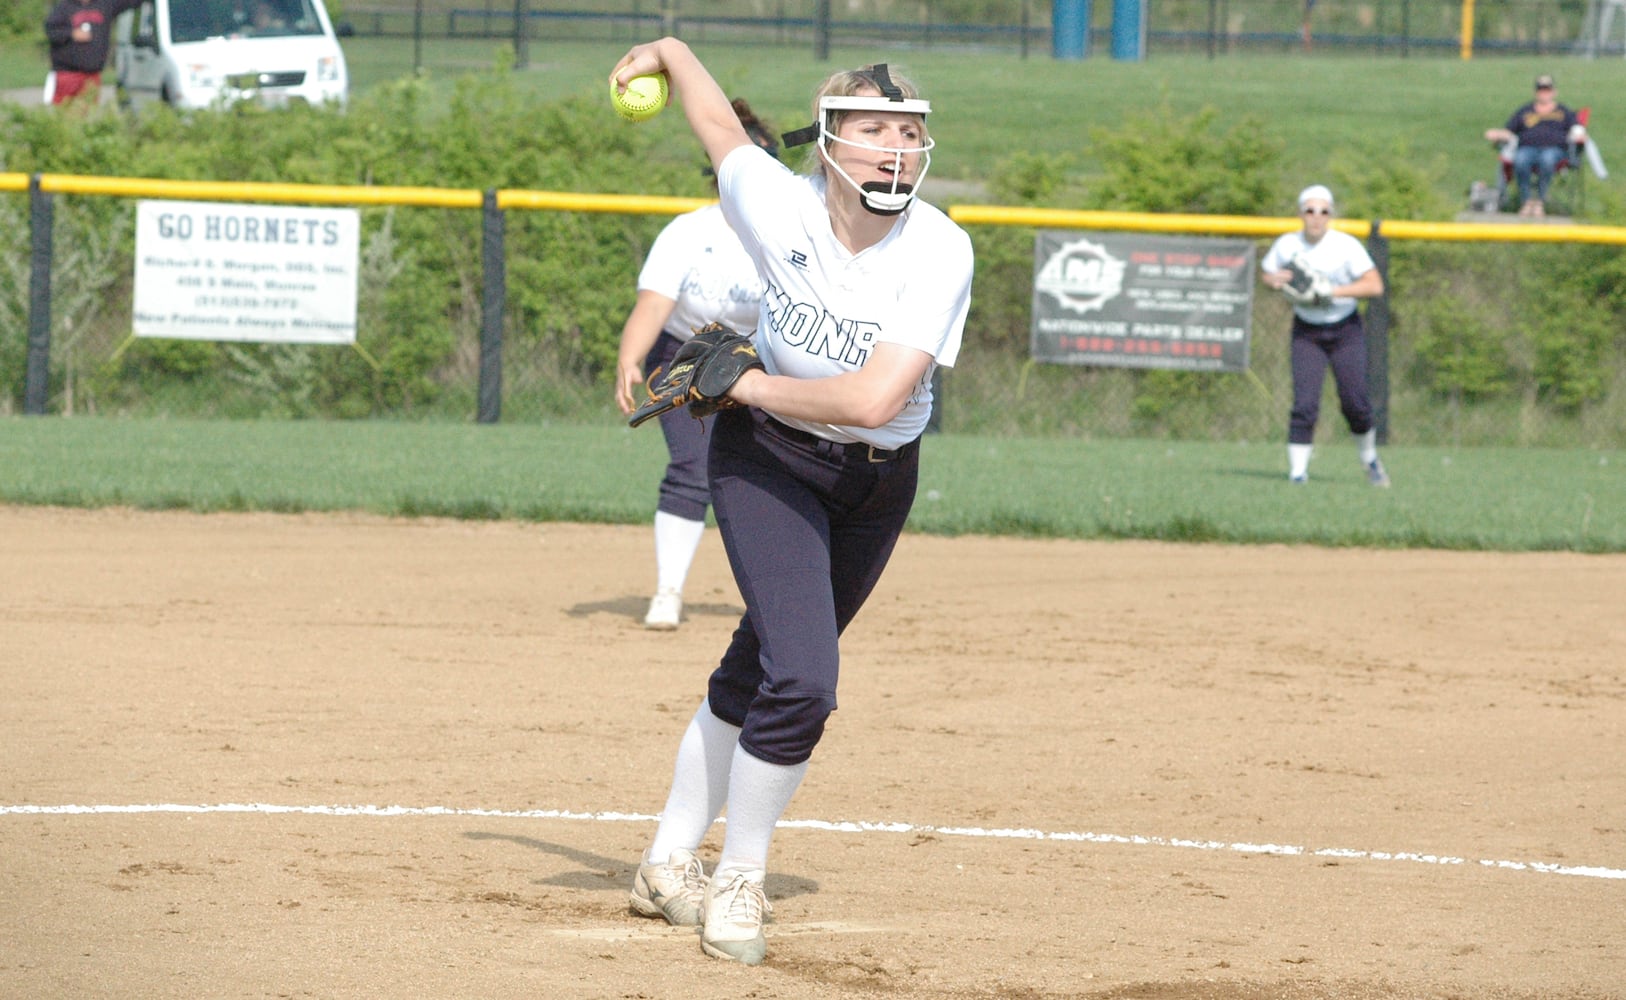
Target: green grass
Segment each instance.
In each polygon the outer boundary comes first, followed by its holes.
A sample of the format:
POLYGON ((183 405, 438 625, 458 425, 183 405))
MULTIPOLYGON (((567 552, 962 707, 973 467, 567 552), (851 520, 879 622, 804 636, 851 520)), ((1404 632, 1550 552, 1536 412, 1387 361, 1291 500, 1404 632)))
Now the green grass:
POLYGON ((1626 540, 1626 454, 1573 451, 1421 448, 1386 449, 1383 456, 1397 486, 1387 491, 1370 488, 1348 442, 1319 446, 1308 486, 1292 486, 1285 481, 1285 448, 1278 443, 1224 444, 1135 440, 1075 441, 946 437, 928 440, 922 484, 912 523, 917 530, 939 533, 1019 534, 1046 537, 1155 539, 1178 542, 1270 543, 1448 549, 1622 551, 1626 540))
MULTIPOLYGON (((1385 452, 1395 488, 1369 488, 1347 442, 1320 447, 1307 487, 1286 484, 1282 445, 1013 439, 931 434, 923 445, 922 481, 910 529, 927 533, 1483 550, 1626 552, 1626 452, 1399 447, 1385 452)), ((361 511, 411 517, 645 523, 652 515, 664 451, 660 433, 618 425, 509 425, 13 418, 0 419, 0 503, 208 511, 361 511)))

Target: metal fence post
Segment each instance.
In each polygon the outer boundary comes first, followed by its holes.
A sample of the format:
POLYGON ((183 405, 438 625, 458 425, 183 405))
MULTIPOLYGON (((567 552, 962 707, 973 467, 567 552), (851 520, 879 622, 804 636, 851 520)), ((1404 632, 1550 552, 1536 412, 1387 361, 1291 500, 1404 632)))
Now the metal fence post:
POLYGON ((496 189, 487 189, 482 204, 482 253, 483 275, 482 310, 477 423, 499 422, 501 409, 503 328, 506 294, 505 228, 503 212, 499 209, 496 189))
POLYGON ((1373 220, 1367 243, 1368 251, 1384 283, 1383 294, 1369 301, 1364 322, 1367 352, 1368 381, 1374 413, 1374 425, 1378 444, 1387 444, 1389 433, 1389 331, 1391 323, 1388 276, 1389 264, 1389 241, 1381 232, 1381 220, 1373 220))
POLYGON ((413 21, 413 71, 414 77, 421 77, 423 73, 422 46, 423 36, 423 14, 424 0, 416 0, 413 21))
POLYGON ((818 0, 815 4, 814 33, 814 57, 816 61, 825 62, 830 58, 831 10, 830 0, 818 0))
POLYGON ((529 13, 527 0, 516 0, 515 6, 514 45, 515 62, 513 67, 520 70, 527 69, 529 65, 529 13))
POLYGON ((40 175, 34 174, 30 180, 31 254, 29 322, 27 336, 26 367, 23 411, 25 415, 45 415, 48 396, 52 314, 51 301, 51 278, 53 246, 54 203, 52 195, 41 190, 40 175))

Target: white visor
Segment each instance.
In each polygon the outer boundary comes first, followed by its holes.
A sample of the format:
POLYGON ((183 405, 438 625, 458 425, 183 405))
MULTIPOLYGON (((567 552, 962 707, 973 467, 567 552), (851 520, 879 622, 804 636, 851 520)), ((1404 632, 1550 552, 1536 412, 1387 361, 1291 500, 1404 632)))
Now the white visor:
POLYGON ((925 116, 930 113, 930 102, 923 99, 892 99, 880 96, 862 95, 858 96, 827 96, 820 99, 821 114, 839 110, 863 110, 904 113, 925 116))

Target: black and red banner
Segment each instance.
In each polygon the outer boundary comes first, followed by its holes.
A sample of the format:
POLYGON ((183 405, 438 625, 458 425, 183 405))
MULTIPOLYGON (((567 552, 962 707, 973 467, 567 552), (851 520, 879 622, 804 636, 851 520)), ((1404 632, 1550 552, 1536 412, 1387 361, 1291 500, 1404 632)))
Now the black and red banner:
POLYGON ((1241 372, 1248 368, 1255 249, 1251 241, 1119 233, 1083 233, 1076 231, 1039 231, 1036 241, 1031 354, 1038 361, 1064 364, 1241 372))

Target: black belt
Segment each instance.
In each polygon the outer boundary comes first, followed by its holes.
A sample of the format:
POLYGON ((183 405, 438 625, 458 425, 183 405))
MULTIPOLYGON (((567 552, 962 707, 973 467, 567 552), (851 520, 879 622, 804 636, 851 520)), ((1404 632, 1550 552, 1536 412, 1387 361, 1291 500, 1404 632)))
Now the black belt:
POLYGON ((1358 309, 1340 319, 1329 323, 1319 323, 1307 320, 1295 314, 1294 319, 1296 323, 1303 327, 1311 330, 1326 331, 1334 330, 1348 325, 1353 322, 1358 322, 1360 318, 1358 309))
POLYGON ((896 449, 883 449, 864 442, 845 443, 832 441, 807 431, 792 427, 759 410, 755 410, 770 431, 781 438, 813 448, 825 454, 836 455, 855 461, 861 458, 872 464, 885 463, 903 456, 918 444, 918 438, 896 449))

